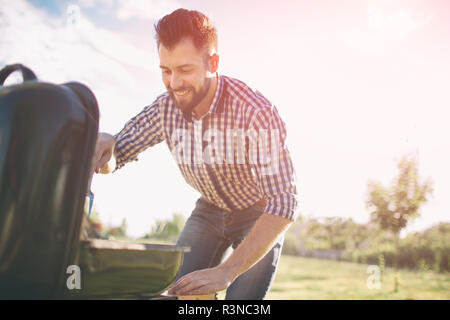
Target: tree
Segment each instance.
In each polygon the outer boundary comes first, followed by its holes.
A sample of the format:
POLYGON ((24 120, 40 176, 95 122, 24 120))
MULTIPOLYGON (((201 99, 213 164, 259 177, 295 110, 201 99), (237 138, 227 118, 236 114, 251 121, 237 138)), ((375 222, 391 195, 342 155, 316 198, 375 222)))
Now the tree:
POLYGON ((398 291, 398 248, 400 231, 407 226, 407 223, 420 216, 420 207, 427 201, 433 190, 431 180, 427 179, 424 183, 419 183, 418 166, 418 162, 416 157, 410 156, 403 156, 398 163, 398 175, 389 187, 385 188, 379 182, 373 181, 368 181, 368 195, 366 203, 371 215, 371 220, 379 224, 382 229, 392 231, 394 235, 395 257, 394 262, 395 276, 394 290, 398 291))

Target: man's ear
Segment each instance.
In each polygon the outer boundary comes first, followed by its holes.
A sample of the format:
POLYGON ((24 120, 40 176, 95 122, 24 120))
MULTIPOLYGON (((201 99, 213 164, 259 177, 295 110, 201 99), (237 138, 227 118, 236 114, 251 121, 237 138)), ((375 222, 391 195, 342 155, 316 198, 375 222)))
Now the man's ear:
POLYGON ((216 53, 214 53, 209 56, 210 61, 210 66, 211 70, 209 71, 212 73, 216 73, 218 69, 219 63, 219 55, 216 53))

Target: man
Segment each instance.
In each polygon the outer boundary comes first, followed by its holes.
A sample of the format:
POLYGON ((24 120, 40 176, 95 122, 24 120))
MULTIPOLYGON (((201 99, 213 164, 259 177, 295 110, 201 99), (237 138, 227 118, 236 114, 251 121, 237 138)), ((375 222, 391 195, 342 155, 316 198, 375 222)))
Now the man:
POLYGON ((273 281, 282 247, 284 232, 296 218, 297 196, 294 169, 285 143, 286 135, 285 126, 274 106, 258 92, 252 90, 241 81, 228 77, 218 75, 217 32, 210 20, 200 12, 179 9, 159 20, 155 27, 162 78, 167 91, 126 124, 122 130, 114 136, 104 133, 99 134, 93 162, 93 171, 106 173, 111 172, 110 160, 114 154, 117 170, 130 160, 136 160, 139 153, 160 142, 165 141, 173 154, 186 181, 202 194, 178 239, 177 244, 191 246, 191 253, 186 253, 178 280, 169 290, 169 294, 182 295, 196 295, 207 294, 227 289, 226 299, 264 299, 273 281), (230 246, 234 248, 233 252, 226 261, 222 261, 225 250, 230 246))

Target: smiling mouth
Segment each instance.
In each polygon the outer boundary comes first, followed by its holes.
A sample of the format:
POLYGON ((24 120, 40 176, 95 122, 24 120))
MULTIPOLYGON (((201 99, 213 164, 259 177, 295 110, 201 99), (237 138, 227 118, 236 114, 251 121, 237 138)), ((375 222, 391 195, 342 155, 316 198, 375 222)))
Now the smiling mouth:
POLYGON ((190 90, 188 88, 187 90, 179 91, 173 91, 176 96, 178 97, 182 97, 186 95, 190 90))

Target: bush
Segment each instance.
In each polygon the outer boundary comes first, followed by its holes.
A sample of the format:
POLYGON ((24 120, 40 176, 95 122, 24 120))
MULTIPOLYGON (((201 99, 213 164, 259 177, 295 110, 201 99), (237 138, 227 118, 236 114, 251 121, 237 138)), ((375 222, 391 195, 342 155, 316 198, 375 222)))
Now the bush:
MULTIPOLYGON (((422 232, 410 234, 399 242, 398 267, 421 271, 432 270, 439 272, 449 272, 450 250, 450 223, 441 223, 422 232)), ((346 261, 379 265, 382 261, 386 267, 393 267, 395 262, 394 236, 388 232, 373 228, 369 225, 359 225, 346 221, 339 221, 340 228, 347 228, 346 235, 347 239, 345 248, 342 252, 340 259, 346 261)), ((326 225, 316 220, 300 221, 294 228, 289 229, 286 235, 284 254, 307 256, 314 256, 314 252, 318 250, 334 250, 331 246, 332 242, 327 240, 326 225)), ((343 243, 341 238, 339 243, 343 243)))
MULTIPOLYGON (((432 250, 431 248, 423 247, 417 248, 401 245, 399 249, 398 264, 399 268, 411 269, 412 270, 426 271, 432 268, 435 272, 449 272, 450 270, 448 260, 449 262, 450 251, 448 248, 444 250, 432 250)), ((387 267, 393 267, 395 262, 395 253, 393 248, 385 251, 371 250, 358 250, 351 252, 347 252, 343 254, 342 259, 347 261, 378 265, 380 262, 380 255, 384 256, 384 265, 387 267)))
POLYGON ((143 239, 150 239, 161 240, 169 242, 176 242, 177 238, 183 229, 185 224, 185 217, 181 214, 174 213, 171 220, 157 220, 152 228, 150 233, 145 235, 143 239))

